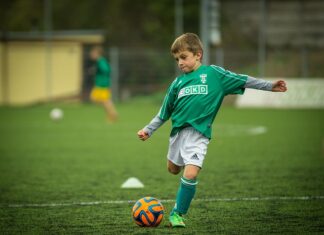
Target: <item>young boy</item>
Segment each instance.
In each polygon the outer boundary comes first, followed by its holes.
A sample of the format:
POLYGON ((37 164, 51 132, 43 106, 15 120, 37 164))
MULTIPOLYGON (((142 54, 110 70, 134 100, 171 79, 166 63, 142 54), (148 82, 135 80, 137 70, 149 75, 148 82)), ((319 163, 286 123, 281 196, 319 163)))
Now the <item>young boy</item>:
POLYGON ((103 50, 101 46, 96 46, 91 49, 90 54, 90 58, 96 62, 95 75, 95 85, 92 89, 90 95, 90 99, 94 102, 102 104, 107 114, 107 118, 112 122, 117 121, 117 112, 113 103, 111 99, 110 82, 110 66, 106 60, 103 56, 103 50))
POLYGON ((246 75, 236 74, 214 65, 207 66, 201 64, 203 54, 203 50, 201 42, 198 36, 192 33, 186 33, 177 38, 171 46, 171 52, 183 74, 175 79, 168 89, 167 93, 159 112, 150 123, 137 133, 139 138, 144 141, 150 137, 164 122, 171 118, 172 122, 172 127, 169 145, 167 167, 169 172, 173 174, 179 174, 183 168, 183 173, 177 193, 175 205, 169 216, 169 220, 172 227, 185 227, 183 216, 187 213, 188 209, 196 191, 197 177, 202 166, 212 132, 212 124, 217 113, 225 96, 231 94, 243 94, 245 88, 249 88, 277 92, 284 92, 287 90, 285 81, 280 80, 272 83, 267 81, 256 79, 246 75))

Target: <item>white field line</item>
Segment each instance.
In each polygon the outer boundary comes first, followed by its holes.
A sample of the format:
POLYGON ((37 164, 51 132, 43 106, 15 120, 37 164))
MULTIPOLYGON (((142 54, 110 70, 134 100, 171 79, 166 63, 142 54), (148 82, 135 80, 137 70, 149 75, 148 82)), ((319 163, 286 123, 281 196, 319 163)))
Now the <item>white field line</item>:
POLYGON ((264 134, 268 132, 268 128, 266 126, 260 125, 256 125, 258 126, 253 125, 229 124, 219 124, 215 126, 215 131, 217 136, 217 134, 220 136, 247 136, 260 135, 264 134))
MULTIPOLYGON (((195 202, 227 202, 248 201, 301 201, 320 200, 324 200, 324 196, 290 196, 292 197, 287 196, 279 197, 274 196, 270 197, 246 197, 238 198, 240 197, 228 198, 202 198, 192 200, 195 202)), ((132 204, 136 202, 136 200, 109 200, 105 201, 101 201, 83 202, 78 202, 56 203, 34 203, 18 204, 0 205, 1 208, 23 208, 32 207, 36 208, 47 207, 61 207, 84 206, 100 205, 107 204, 132 204)), ((162 199, 161 202, 164 203, 173 203, 176 201, 172 199, 162 199)))

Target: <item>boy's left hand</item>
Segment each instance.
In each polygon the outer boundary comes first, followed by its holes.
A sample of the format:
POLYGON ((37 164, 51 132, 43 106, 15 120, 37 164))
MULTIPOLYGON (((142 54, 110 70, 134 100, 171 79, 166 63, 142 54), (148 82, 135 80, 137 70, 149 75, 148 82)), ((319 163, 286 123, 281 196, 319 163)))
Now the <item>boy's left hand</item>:
POLYGON ((282 80, 280 80, 273 82, 273 84, 272 91, 275 92, 286 92, 287 90, 286 82, 282 80))

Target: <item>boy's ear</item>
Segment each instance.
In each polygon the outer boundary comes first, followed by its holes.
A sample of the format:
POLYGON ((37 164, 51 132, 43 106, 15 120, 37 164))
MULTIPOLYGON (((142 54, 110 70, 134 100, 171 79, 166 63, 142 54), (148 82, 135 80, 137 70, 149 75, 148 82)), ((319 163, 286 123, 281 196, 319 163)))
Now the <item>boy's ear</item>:
POLYGON ((199 58, 197 59, 201 61, 202 60, 202 56, 203 56, 202 52, 198 51, 200 52, 197 52, 196 56, 199 58))

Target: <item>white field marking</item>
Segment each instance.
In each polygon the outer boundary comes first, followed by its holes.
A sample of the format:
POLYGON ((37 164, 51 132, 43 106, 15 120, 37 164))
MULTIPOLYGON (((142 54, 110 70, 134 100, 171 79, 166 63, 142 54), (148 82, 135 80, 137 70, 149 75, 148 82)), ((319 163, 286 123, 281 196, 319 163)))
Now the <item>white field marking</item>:
POLYGON ((252 135, 258 135, 263 134, 267 132, 267 128, 263 126, 256 126, 258 127, 250 128, 248 131, 248 133, 252 135))
MULTIPOLYGON (((320 200, 324 200, 324 196, 290 196, 292 197, 286 196, 273 196, 271 197, 246 197, 238 198, 240 197, 228 198, 202 198, 192 200, 195 202, 227 202, 248 201, 301 201, 320 200)), ((9 207, 10 208, 23 208, 32 207, 36 208, 45 207, 61 207, 84 206, 88 206, 108 204, 132 204, 136 202, 136 200, 108 200, 106 201, 80 202, 60 203, 40 203, 32 204, 34 203, 28 204, 29 203, 23 204, 18 204, 0 205, 1 208, 9 207)), ((161 202, 164 203, 173 203, 176 201, 173 199, 162 199, 161 202)))
POLYGON ((258 135, 265 134, 268 130, 266 126, 258 125, 252 125, 234 124, 216 124, 215 127, 216 135, 223 136, 241 136, 254 135, 258 135))

